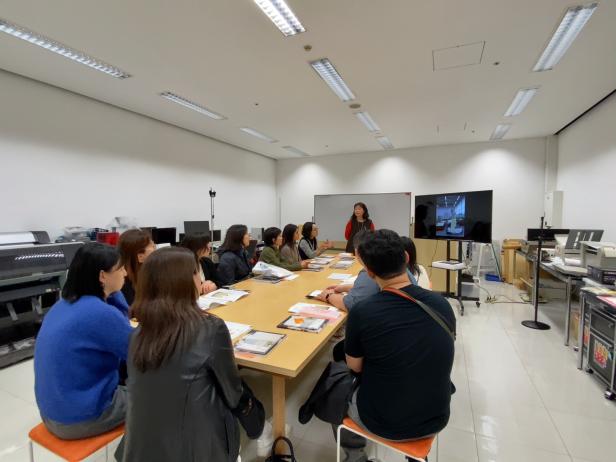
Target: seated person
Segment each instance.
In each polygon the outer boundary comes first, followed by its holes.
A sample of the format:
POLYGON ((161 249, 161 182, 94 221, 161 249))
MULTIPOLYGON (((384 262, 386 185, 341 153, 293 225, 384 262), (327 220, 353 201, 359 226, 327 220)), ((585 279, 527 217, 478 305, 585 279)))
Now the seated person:
POLYGON ((187 234, 181 242, 181 246, 188 249, 193 252, 199 264, 200 276, 202 282, 200 288, 200 295, 206 294, 217 289, 216 281, 217 279, 217 271, 216 266, 209 257, 211 254, 211 239, 209 234, 203 233, 187 234))
MULTIPOLYGON (((378 284, 373 279, 369 277, 364 268, 358 273, 357 278, 353 284, 341 284, 329 287, 322 291, 316 298, 342 310, 349 311, 360 301, 380 291, 378 284)), ((359 244, 371 231, 361 231, 354 236, 354 247, 356 250, 359 244)))
POLYGON ((77 251, 69 269, 66 282, 62 290, 62 299, 55 303, 45 316, 35 344, 34 363, 36 401, 43 421, 48 430, 61 439, 79 439, 102 434, 124 423, 127 405, 127 392, 124 386, 119 385, 119 363, 126 360, 130 335, 132 331, 128 318, 128 304, 120 291, 124 283, 126 272, 120 261, 119 252, 113 247, 99 243, 87 243, 77 251))
POLYGON ((323 253, 325 250, 333 248, 333 243, 326 241, 320 244, 317 243, 317 239, 319 228, 314 222, 306 222, 303 226, 301 231, 302 239, 300 240, 298 248, 301 260, 314 258, 323 253))
POLYGON ((153 241, 149 232, 138 229, 130 229, 121 234, 118 244, 118 251, 119 249, 122 264, 126 270, 127 276, 122 291, 128 304, 132 306, 135 296, 135 288, 137 284, 140 268, 149 255, 157 248, 153 241))
POLYGON ((290 271, 297 271, 308 267, 308 260, 294 263, 288 263, 281 258, 279 249, 282 244, 282 233, 280 229, 276 227, 270 227, 263 232, 263 239, 265 246, 260 256, 259 260, 269 264, 283 268, 290 271))
POLYGON ((284 228, 282 234, 283 241, 280 250, 281 259, 288 264, 299 263, 301 262, 298 246, 298 242, 300 235, 300 231, 298 226, 293 224, 287 224, 284 228))
POLYGON ((250 243, 250 235, 246 226, 239 224, 231 226, 227 231, 224 242, 218 251, 219 258, 218 271, 218 278, 220 286, 230 285, 246 278, 251 275, 252 266, 249 261, 248 255, 246 250, 250 243))
POLYGON ((432 285, 427 272, 425 268, 417 263, 417 254, 416 247, 412 239, 403 235, 401 238, 406 251, 409 257, 408 268, 416 284, 425 289, 431 290, 432 285))
MULTIPOLYGON (((352 371, 361 375, 360 386, 354 393, 349 404, 348 415, 360 426, 372 433, 388 440, 405 441, 434 435, 445 427, 449 419, 452 388, 450 378, 454 356, 454 341, 450 334, 418 304, 384 289, 398 289, 429 307, 445 324, 449 331, 455 332, 456 319, 451 306, 441 295, 412 284, 406 271, 408 260, 400 237, 391 230, 379 230, 363 239, 358 246, 358 253, 369 276, 377 282, 382 291, 359 302, 350 312, 347 320, 345 348, 347 364, 352 371)), ((350 460, 366 460, 360 449, 351 449, 347 442, 349 434, 343 431, 342 446, 346 448, 350 460)))
POLYGON ((198 266, 192 253, 186 249, 171 247, 158 250, 152 254, 143 267, 133 311, 140 323, 130 341, 128 365, 130 378, 128 384, 130 405, 127 412, 125 437, 116 454, 117 461, 236 461, 239 452, 240 434, 238 421, 233 412, 240 404, 244 389, 236 366, 230 334, 223 320, 198 308, 196 287, 202 286, 198 266))

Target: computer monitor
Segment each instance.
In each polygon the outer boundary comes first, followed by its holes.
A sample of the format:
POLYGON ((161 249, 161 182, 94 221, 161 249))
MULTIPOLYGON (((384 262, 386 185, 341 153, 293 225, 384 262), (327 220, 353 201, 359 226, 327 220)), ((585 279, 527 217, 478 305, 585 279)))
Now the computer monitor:
POLYGON ((176 227, 164 228, 157 228, 152 228, 152 239, 156 245, 157 244, 168 243, 172 245, 176 245, 177 241, 176 227))
POLYGON ((184 234, 195 234, 200 233, 209 234, 210 232, 209 221, 184 221, 184 234))
POLYGON ((215 242, 220 242, 222 237, 221 232, 221 230, 213 230, 212 233, 212 241, 215 242))
POLYGON ((250 231, 251 237, 256 240, 261 241, 263 237, 264 228, 256 228, 252 227, 250 231))

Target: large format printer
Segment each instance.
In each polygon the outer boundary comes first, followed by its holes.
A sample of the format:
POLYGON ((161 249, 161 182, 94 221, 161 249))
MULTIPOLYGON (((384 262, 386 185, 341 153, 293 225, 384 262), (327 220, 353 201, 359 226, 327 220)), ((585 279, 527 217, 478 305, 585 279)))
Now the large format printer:
POLYGON ((67 270, 77 250, 84 242, 51 243, 46 232, 19 232, 15 233, 0 233, 0 368, 33 356, 34 343, 44 315, 59 297, 62 286, 65 281, 67 270))

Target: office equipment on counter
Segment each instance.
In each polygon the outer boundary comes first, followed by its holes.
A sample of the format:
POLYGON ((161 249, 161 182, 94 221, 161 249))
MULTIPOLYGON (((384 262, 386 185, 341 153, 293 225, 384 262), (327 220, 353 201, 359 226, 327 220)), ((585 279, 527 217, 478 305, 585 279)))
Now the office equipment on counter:
POLYGON ((603 230, 591 230, 571 229, 567 235, 561 234, 554 235, 557 242, 555 249, 556 249, 556 255, 564 261, 568 258, 580 258, 582 242, 599 242, 601 239, 603 234, 603 230))
POLYGON ((34 342, 44 315, 57 300, 66 277, 67 270, 77 250, 83 243, 77 242, 37 244, 41 241, 49 241, 48 237, 35 233, 1 233, 0 242, 5 243, 19 239, 21 243, 10 245, 0 245, 0 368, 33 356, 34 342))
POLYGON ((600 268, 590 265, 588 268, 588 274, 589 278, 603 285, 612 285, 616 284, 616 269, 612 269, 600 268))
POLYGON ((15 245, 49 244, 50 240, 48 233, 44 231, 27 231, 23 232, 6 232, 0 233, 0 249, 2 246, 15 245))
POLYGON ((592 267, 607 269, 616 269, 616 244, 609 242, 605 242, 601 243, 597 242, 581 242, 581 263, 583 267, 594 266, 592 267))

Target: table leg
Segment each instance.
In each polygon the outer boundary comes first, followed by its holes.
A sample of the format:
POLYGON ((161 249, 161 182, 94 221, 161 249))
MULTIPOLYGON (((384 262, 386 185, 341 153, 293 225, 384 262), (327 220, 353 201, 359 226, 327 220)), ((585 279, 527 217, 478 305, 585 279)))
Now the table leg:
POLYGON ((273 405, 273 435, 274 439, 281 436, 285 436, 285 420, 286 416, 285 409, 286 396, 285 389, 286 381, 285 377, 277 375, 272 375, 273 405))
POLYGON ((578 343, 579 347, 578 354, 578 369, 583 369, 584 341, 585 317, 585 304, 586 306, 584 291, 580 291, 580 316, 578 338, 578 343))
POLYGON ((571 308, 572 290, 572 278, 568 276, 566 284, 566 293, 567 305, 565 325, 565 340, 564 345, 569 347, 570 333, 570 324, 571 312, 572 306, 571 308))

